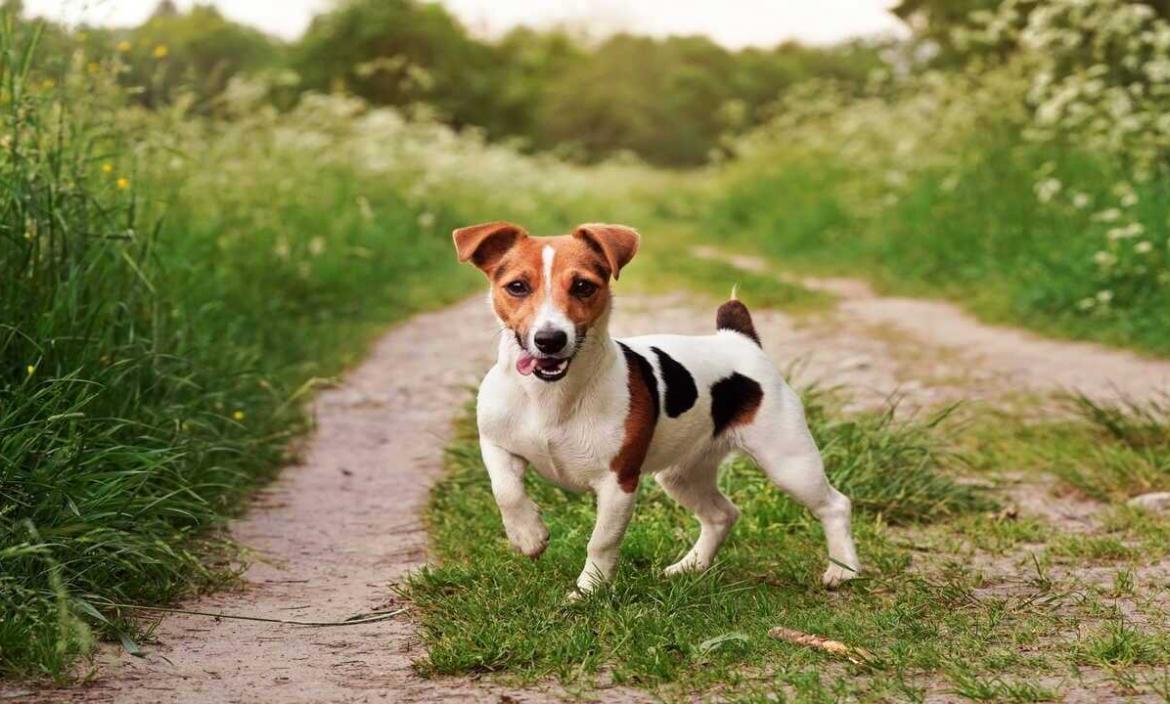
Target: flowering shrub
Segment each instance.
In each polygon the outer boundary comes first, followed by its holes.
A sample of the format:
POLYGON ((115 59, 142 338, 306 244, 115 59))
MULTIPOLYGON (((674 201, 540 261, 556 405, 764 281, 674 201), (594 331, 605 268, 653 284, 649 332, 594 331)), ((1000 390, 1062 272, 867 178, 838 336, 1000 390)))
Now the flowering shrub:
POLYGON ((713 224, 732 234, 742 232, 779 254, 825 260, 830 267, 852 259, 900 283, 919 280, 959 294, 988 315, 1170 351, 1170 253, 1167 180, 1170 151, 1170 25, 1144 5, 1116 0, 1005 0, 994 12, 976 12, 955 37, 955 44, 970 51, 967 62, 955 70, 916 69, 916 56, 891 55, 889 70, 874 74, 865 96, 855 99, 827 84, 810 84, 784 99, 774 121, 732 145, 741 160, 724 171, 724 196, 714 209, 713 224))

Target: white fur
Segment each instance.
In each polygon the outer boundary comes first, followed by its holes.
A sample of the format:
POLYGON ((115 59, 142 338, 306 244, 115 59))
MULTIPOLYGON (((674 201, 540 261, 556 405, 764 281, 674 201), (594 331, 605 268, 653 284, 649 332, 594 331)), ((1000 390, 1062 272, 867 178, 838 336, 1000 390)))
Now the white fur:
POLYGON ((535 342, 535 337, 538 331, 559 330, 566 334, 567 342, 563 350, 556 353, 555 357, 569 357, 574 354, 576 342, 576 329, 572 321, 554 304, 552 275, 555 249, 547 244, 542 250, 542 301, 528 333, 527 348, 541 357, 535 342))
MULTIPOLYGON (((692 374, 700 396, 692 407, 677 418, 668 417, 664 403, 641 473, 654 476, 668 494, 697 515, 701 534, 692 549, 665 573, 708 569, 740 513, 717 488, 716 475, 721 460, 734 449, 752 455, 775 484, 805 506, 823 523, 831 562, 822 579, 829 588, 858 574, 859 565, 850 530, 850 501, 827 483, 819 451, 807 428, 801 403, 767 355, 748 337, 728 330, 704 336, 658 335, 629 338, 621 341, 649 361, 656 371, 660 401, 666 392, 654 346, 669 354, 692 374), (752 422, 713 437, 710 386, 736 371, 757 381, 763 387, 764 398, 752 422)), ((633 511, 636 493, 623 492, 609 464, 622 446, 629 400, 626 359, 615 341, 608 336, 608 311, 593 325, 562 380, 550 383, 515 371, 520 349, 513 335, 501 335, 497 361, 479 388, 477 411, 483 457, 509 540, 523 554, 537 558, 548 544, 548 532, 535 505, 523 490, 522 476, 528 462, 546 479, 573 491, 593 490, 598 502, 597 519, 576 589, 585 594, 613 575, 622 538, 633 511)), ((551 269, 550 247, 545 253, 545 277, 551 269)))

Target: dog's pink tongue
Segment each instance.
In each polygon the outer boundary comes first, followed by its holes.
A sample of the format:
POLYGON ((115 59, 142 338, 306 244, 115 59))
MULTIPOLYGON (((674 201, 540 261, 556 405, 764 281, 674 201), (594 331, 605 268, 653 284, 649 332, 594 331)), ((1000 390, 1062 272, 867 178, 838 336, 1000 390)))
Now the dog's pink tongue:
POLYGON ((522 351, 519 358, 516 363, 516 368, 519 373, 523 375, 531 375, 537 364, 536 358, 527 353, 522 351))

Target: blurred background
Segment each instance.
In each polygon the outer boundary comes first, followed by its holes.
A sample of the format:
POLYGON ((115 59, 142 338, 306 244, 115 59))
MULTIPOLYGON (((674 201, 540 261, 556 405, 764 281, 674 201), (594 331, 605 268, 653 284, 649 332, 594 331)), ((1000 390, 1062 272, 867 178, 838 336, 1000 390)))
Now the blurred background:
POLYGON ((357 0, 216 3, 3 1, 0 16, 0 497, 0 671, 60 675, 97 634, 120 631, 93 607, 102 600, 165 601, 224 577, 208 558, 208 526, 220 524, 250 487, 280 464, 288 440, 307 426, 301 403, 318 384, 357 360, 378 330, 414 312, 457 300, 481 286, 477 274, 456 264, 448 237, 454 226, 508 218, 550 235, 585 221, 620 221, 641 228, 653 257, 639 258, 640 279, 687 289, 688 246, 704 244, 756 253, 782 269, 862 275, 883 290, 956 299, 982 318, 1164 355, 1170 352, 1170 188, 1170 2, 1109 0, 846 0, 812 3, 723 0, 719 3, 357 0))

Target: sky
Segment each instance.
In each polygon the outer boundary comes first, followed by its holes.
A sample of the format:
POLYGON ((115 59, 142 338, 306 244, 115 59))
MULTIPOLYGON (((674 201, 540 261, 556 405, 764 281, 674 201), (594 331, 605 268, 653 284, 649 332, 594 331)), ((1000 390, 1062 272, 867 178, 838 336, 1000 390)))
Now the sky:
MULTIPOLYGON (((564 23, 586 28, 592 36, 601 36, 618 30, 661 36, 672 34, 705 34, 727 47, 771 46, 790 38, 820 45, 859 35, 901 33, 899 23, 886 10, 895 0, 442 0, 468 27, 481 36, 496 36, 521 23, 538 27, 564 23)), ((224 15, 289 40, 298 37, 314 14, 332 5, 331 0, 211 0, 224 15)), ((127 26, 138 24, 150 14, 159 0, 24 0, 28 12, 62 21, 127 26)), ((194 0, 179 0, 176 4, 186 9, 194 0)))

